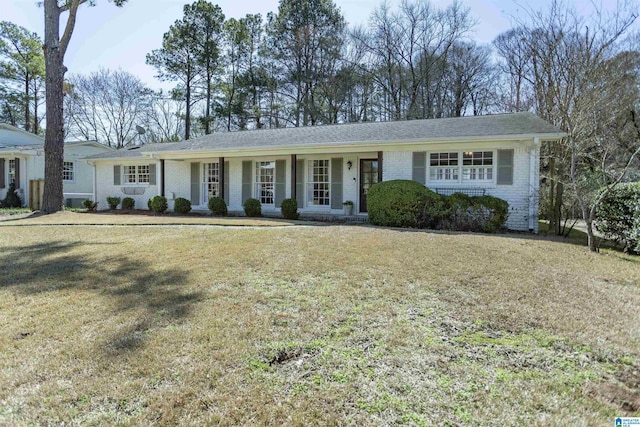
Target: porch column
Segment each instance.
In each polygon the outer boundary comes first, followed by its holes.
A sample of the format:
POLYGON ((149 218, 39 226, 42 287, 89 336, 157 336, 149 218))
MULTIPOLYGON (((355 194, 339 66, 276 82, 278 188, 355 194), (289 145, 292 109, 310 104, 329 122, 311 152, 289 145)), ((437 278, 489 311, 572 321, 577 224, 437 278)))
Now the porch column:
POLYGON ((161 158, 160 163, 160 172, 161 178, 160 176, 161 181, 160 192, 161 192, 160 196, 165 197, 165 160, 161 158))
POLYGON ((295 200, 296 198, 297 200, 296 184, 297 168, 297 155, 292 153, 291 158, 291 175, 290 179, 291 191, 291 198, 295 200))
POLYGON ((223 157, 219 157, 219 198, 220 198, 224 200, 225 198, 225 158, 223 157))
POLYGON ((378 182, 382 182, 383 178, 383 153, 382 151, 378 151, 378 182))

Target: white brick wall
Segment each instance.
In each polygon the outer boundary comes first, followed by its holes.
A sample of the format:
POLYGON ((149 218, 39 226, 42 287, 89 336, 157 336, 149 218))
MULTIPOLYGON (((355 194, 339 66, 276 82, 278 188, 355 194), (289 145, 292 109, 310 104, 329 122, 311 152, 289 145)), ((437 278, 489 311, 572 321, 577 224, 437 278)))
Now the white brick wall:
POLYGON ((383 154, 383 181, 396 180, 412 180, 412 173, 413 151, 385 151, 383 154))
MULTIPOLYGON (((119 162, 115 163, 100 163, 96 165, 96 171, 97 189, 96 200, 98 203, 98 209, 101 210, 109 209, 106 199, 108 197, 118 197, 122 198, 129 197, 135 199, 135 209, 147 209, 147 204, 149 199, 159 194, 159 185, 144 185, 136 186, 114 185, 114 164, 149 164, 152 162, 146 161, 142 161, 137 163, 127 162, 123 163, 119 162), (126 187, 143 189, 144 194, 140 195, 127 195, 121 190, 126 187)), ((157 167, 157 176, 159 174, 160 167, 158 163, 157 167)))

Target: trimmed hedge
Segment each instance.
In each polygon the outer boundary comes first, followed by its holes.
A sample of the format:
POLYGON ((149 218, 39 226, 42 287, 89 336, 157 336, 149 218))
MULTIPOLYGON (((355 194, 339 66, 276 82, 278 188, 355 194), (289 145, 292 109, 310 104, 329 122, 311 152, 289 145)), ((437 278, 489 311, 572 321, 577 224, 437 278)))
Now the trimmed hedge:
POLYGON ((227 206, 225 201, 221 198, 217 197, 211 197, 208 202, 208 207, 212 214, 216 216, 227 216, 228 212, 227 206))
POLYGON ((282 200, 281 209, 281 213, 285 219, 296 220, 299 218, 298 205, 296 199, 289 198, 282 200))
POLYGON ((174 212, 178 213, 179 214, 186 214, 190 212, 192 208, 192 204, 191 204, 190 200, 183 198, 180 197, 175 199, 174 204, 174 212))
POLYGON ((22 201, 20 197, 17 193, 15 183, 11 183, 8 187, 5 198, 0 202, 0 207, 5 208, 17 208, 22 207, 22 201))
POLYGON ((595 226, 597 230, 603 233, 605 237, 623 246, 626 253, 640 253, 640 182, 620 184, 609 191, 597 208, 595 219, 595 226))
POLYGON ((243 203, 243 207, 246 217, 258 217, 262 216, 261 209, 261 202, 254 198, 249 198, 243 203))
POLYGON ((121 201, 120 197, 107 197, 106 200, 108 205, 111 210, 115 210, 120 203, 121 201))
POLYGON ((370 223, 378 225, 400 227, 410 227, 467 231, 495 232, 504 226, 508 217, 508 203, 501 199, 490 196, 484 196, 472 197, 462 193, 455 193, 448 197, 437 194, 416 181, 401 180, 377 183, 368 191, 367 202, 370 223))
POLYGON ((372 186, 367 193, 367 207, 369 220, 372 224, 384 226, 397 227, 416 227, 420 202, 423 197, 430 197, 432 193, 436 194, 418 182, 409 180, 393 180, 378 183, 372 186))
POLYGON ((151 210, 155 212, 157 214, 161 214, 165 212, 168 208, 168 204, 166 198, 162 196, 154 196, 154 197, 150 199, 148 204, 151 210))
POLYGON ((135 199, 134 199, 130 197, 126 197, 122 199, 122 209, 129 210, 130 210, 134 209, 135 205, 135 199))

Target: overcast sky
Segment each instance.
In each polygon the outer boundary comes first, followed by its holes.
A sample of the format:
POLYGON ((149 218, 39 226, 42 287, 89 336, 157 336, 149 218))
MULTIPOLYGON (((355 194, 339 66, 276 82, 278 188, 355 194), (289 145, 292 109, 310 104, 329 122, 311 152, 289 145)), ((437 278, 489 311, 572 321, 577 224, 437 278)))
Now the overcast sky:
MULTIPOLYGON (((174 21, 182 17, 183 5, 194 1, 178 0, 131 0, 120 9, 107 0, 97 0, 97 7, 82 6, 79 11, 75 29, 65 60, 70 73, 90 73, 102 67, 114 69, 121 68, 139 77, 152 88, 159 88, 161 84, 154 78, 155 70, 145 64, 145 55, 161 46, 162 36, 174 21)), ((480 43, 489 43, 500 33, 509 28, 513 17, 520 19, 525 14, 521 5, 531 4, 531 1, 495 0, 462 0, 478 23, 474 30, 473 39, 480 43)), ((43 38, 43 9, 36 6, 36 0, 0 0, 0 20, 13 22, 39 34, 43 38)), ((260 13, 264 16, 271 11, 277 12, 278 0, 210 0, 221 7, 226 17, 240 18, 248 14, 260 13)), ((366 24, 372 10, 383 0, 334 0, 350 24, 366 24)), ((574 0, 574 4, 581 13, 589 14, 591 0, 574 0)), ((432 4, 444 7, 450 4, 452 0, 431 0, 432 4)), ((547 7, 551 0, 535 0, 536 7, 547 7)), ((391 4, 396 5, 399 0, 390 0, 391 4)), ((615 2, 610 0, 604 4, 615 2)))

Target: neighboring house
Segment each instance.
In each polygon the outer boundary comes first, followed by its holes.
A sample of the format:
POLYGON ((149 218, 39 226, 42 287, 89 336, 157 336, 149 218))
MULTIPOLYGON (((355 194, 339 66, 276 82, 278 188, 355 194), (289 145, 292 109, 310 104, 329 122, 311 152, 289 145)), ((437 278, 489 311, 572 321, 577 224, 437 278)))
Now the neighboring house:
MULTIPOLYGON (((24 205, 36 209, 40 209, 44 177, 44 138, 9 125, 0 123, 0 199, 4 199, 7 190, 10 184, 14 183, 24 205)), ((93 180, 94 176, 93 168, 86 163, 77 160, 84 157, 113 150, 94 141, 65 142, 63 178, 63 192, 67 206, 80 206, 82 200, 93 198, 94 190, 93 180)))
POLYGON ((242 212, 242 204, 249 196, 259 199, 266 214, 278 212, 283 198, 296 198, 302 215, 330 215, 343 213, 343 201, 354 201, 356 214, 367 215, 366 197, 368 189, 377 182, 399 179, 415 180, 444 195, 460 191, 473 195, 486 193, 509 201, 510 213, 507 225, 510 229, 537 231, 540 145, 542 141, 561 139, 565 133, 531 113, 514 113, 500 115, 391 122, 377 122, 221 133, 176 143, 155 144, 91 156, 86 160, 96 168, 96 199, 104 207, 107 196, 134 197, 137 207, 146 208, 148 199, 156 195, 166 195, 171 210, 176 197, 190 199, 195 210, 206 210, 208 199, 217 196, 225 199, 231 212, 242 212))

